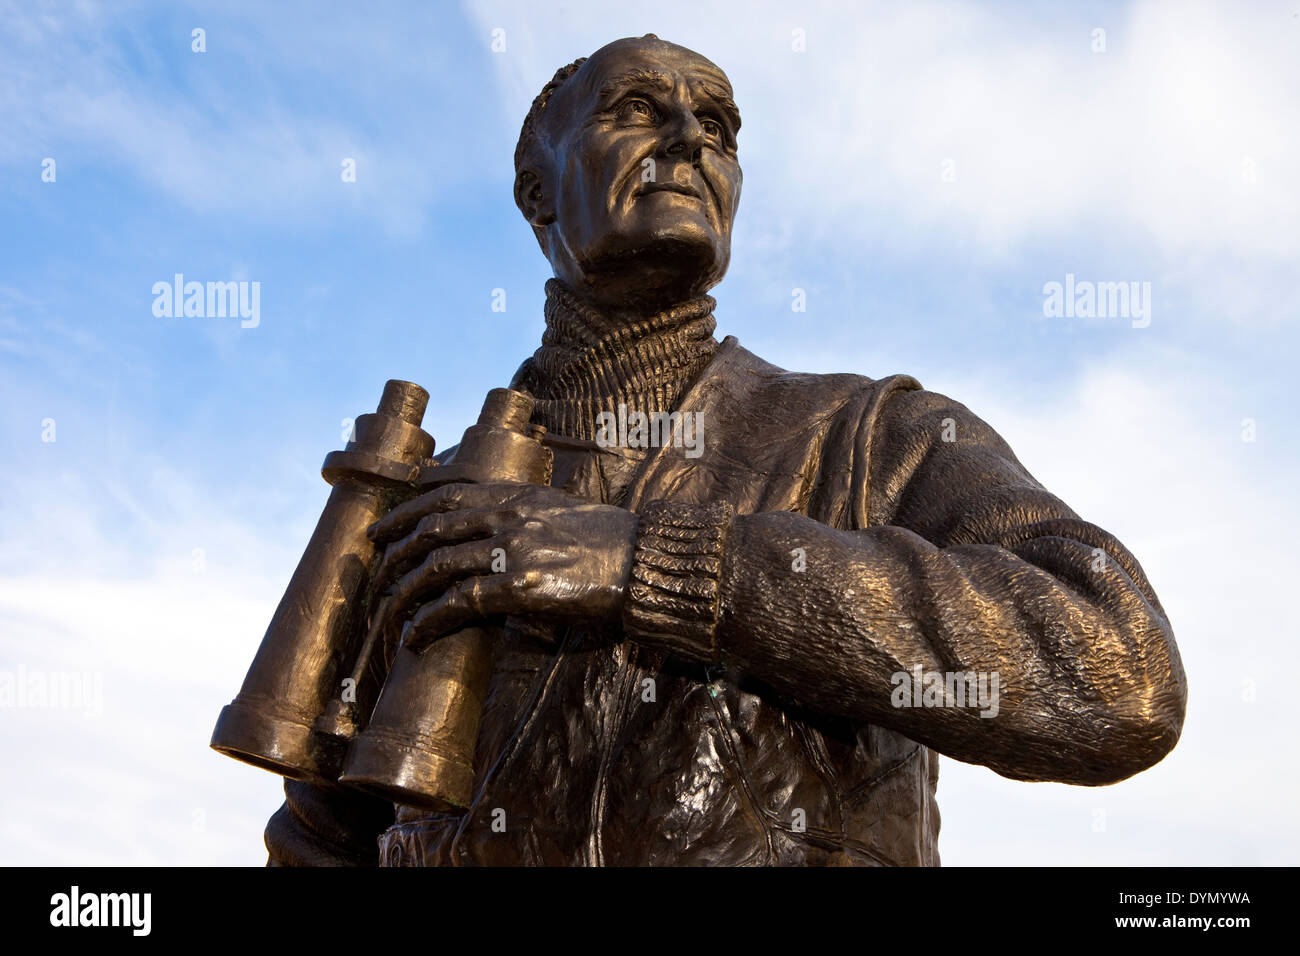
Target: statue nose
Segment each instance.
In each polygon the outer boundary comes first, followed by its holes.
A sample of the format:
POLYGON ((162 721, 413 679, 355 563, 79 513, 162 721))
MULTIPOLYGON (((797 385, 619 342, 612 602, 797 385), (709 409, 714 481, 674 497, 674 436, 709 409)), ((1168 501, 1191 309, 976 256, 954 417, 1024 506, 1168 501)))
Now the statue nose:
POLYGON ((666 151, 667 155, 674 158, 686 158, 693 164, 699 161, 702 151, 701 147, 696 144, 680 140, 669 145, 666 151))
POLYGON ((701 156, 705 135, 700 123, 694 116, 688 116, 683 118, 674 131, 665 150, 665 154, 672 157, 680 157, 686 154, 692 163, 697 162, 701 156))
MULTIPOLYGON (((678 142, 670 146, 667 151, 668 155, 674 157, 683 157, 687 152, 687 148, 686 144, 678 142)), ((688 160, 693 164, 697 162, 701 156, 701 150, 699 146, 690 149, 688 160)))

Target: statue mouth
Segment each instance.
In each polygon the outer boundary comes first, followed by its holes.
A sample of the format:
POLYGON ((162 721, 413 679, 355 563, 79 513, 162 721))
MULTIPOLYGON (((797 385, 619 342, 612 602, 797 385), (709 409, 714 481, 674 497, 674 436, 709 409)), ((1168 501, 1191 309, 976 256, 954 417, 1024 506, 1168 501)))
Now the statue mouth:
POLYGON ((637 197, 662 192, 668 192, 686 196, 699 200, 703 198, 698 190, 690 186, 673 183, 646 183, 637 190, 637 197))

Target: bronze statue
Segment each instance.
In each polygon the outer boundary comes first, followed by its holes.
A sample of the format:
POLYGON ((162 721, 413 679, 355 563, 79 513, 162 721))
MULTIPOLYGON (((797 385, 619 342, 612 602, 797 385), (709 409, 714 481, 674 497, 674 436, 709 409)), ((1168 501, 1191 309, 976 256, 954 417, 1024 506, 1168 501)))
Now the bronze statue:
POLYGON ((542 344, 507 389, 495 391, 463 443, 432 460, 415 385, 391 382, 380 408, 386 442, 345 450, 358 498, 345 535, 319 531, 299 571, 329 582, 290 590, 242 692, 219 723, 213 745, 291 777, 265 836, 272 865, 606 865, 651 864, 936 865, 938 753, 1018 779, 1108 785, 1152 766, 1175 746, 1183 723, 1187 685, 1168 620, 1136 560, 1115 538, 1079 517, 1031 478, 996 432, 959 403, 922 389, 910 376, 798 375, 767 364, 729 337, 717 342, 710 290, 725 274, 742 178, 735 145, 740 119, 726 74, 701 55, 649 36, 616 41, 560 70, 531 105, 516 150, 515 200, 552 265, 542 344), (365 548, 355 530, 381 510, 365 548), (344 549, 348 561, 312 556, 327 545, 344 549))

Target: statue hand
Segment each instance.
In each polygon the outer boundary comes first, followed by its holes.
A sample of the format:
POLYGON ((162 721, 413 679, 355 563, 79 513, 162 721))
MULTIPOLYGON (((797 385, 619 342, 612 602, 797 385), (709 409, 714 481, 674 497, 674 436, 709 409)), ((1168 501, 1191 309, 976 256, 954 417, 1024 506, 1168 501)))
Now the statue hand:
POLYGON ((391 588, 391 598, 382 615, 385 628, 411 617, 411 628, 404 642, 418 651, 437 638, 477 620, 496 615, 536 613, 571 620, 606 621, 619 615, 633 560, 637 515, 616 506, 592 504, 556 488, 511 483, 445 485, 400 506, 370 528, 371 539, 388 546, 374 579, 381 593, 391 588))

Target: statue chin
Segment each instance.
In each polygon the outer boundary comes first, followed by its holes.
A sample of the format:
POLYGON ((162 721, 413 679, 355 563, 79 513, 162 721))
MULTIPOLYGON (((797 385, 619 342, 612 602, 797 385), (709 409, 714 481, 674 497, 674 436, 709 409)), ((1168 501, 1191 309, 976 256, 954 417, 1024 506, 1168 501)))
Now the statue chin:
POLYGON ((725 273, 730 251, 701 229, 694 229, 661 231, 609 245, 577 266, 572 276, 557 268, 556 274, 582 296, 597 305, 614 308, 627 308, 640 305, 664 308, 702 295, 718 284, 725 273))

